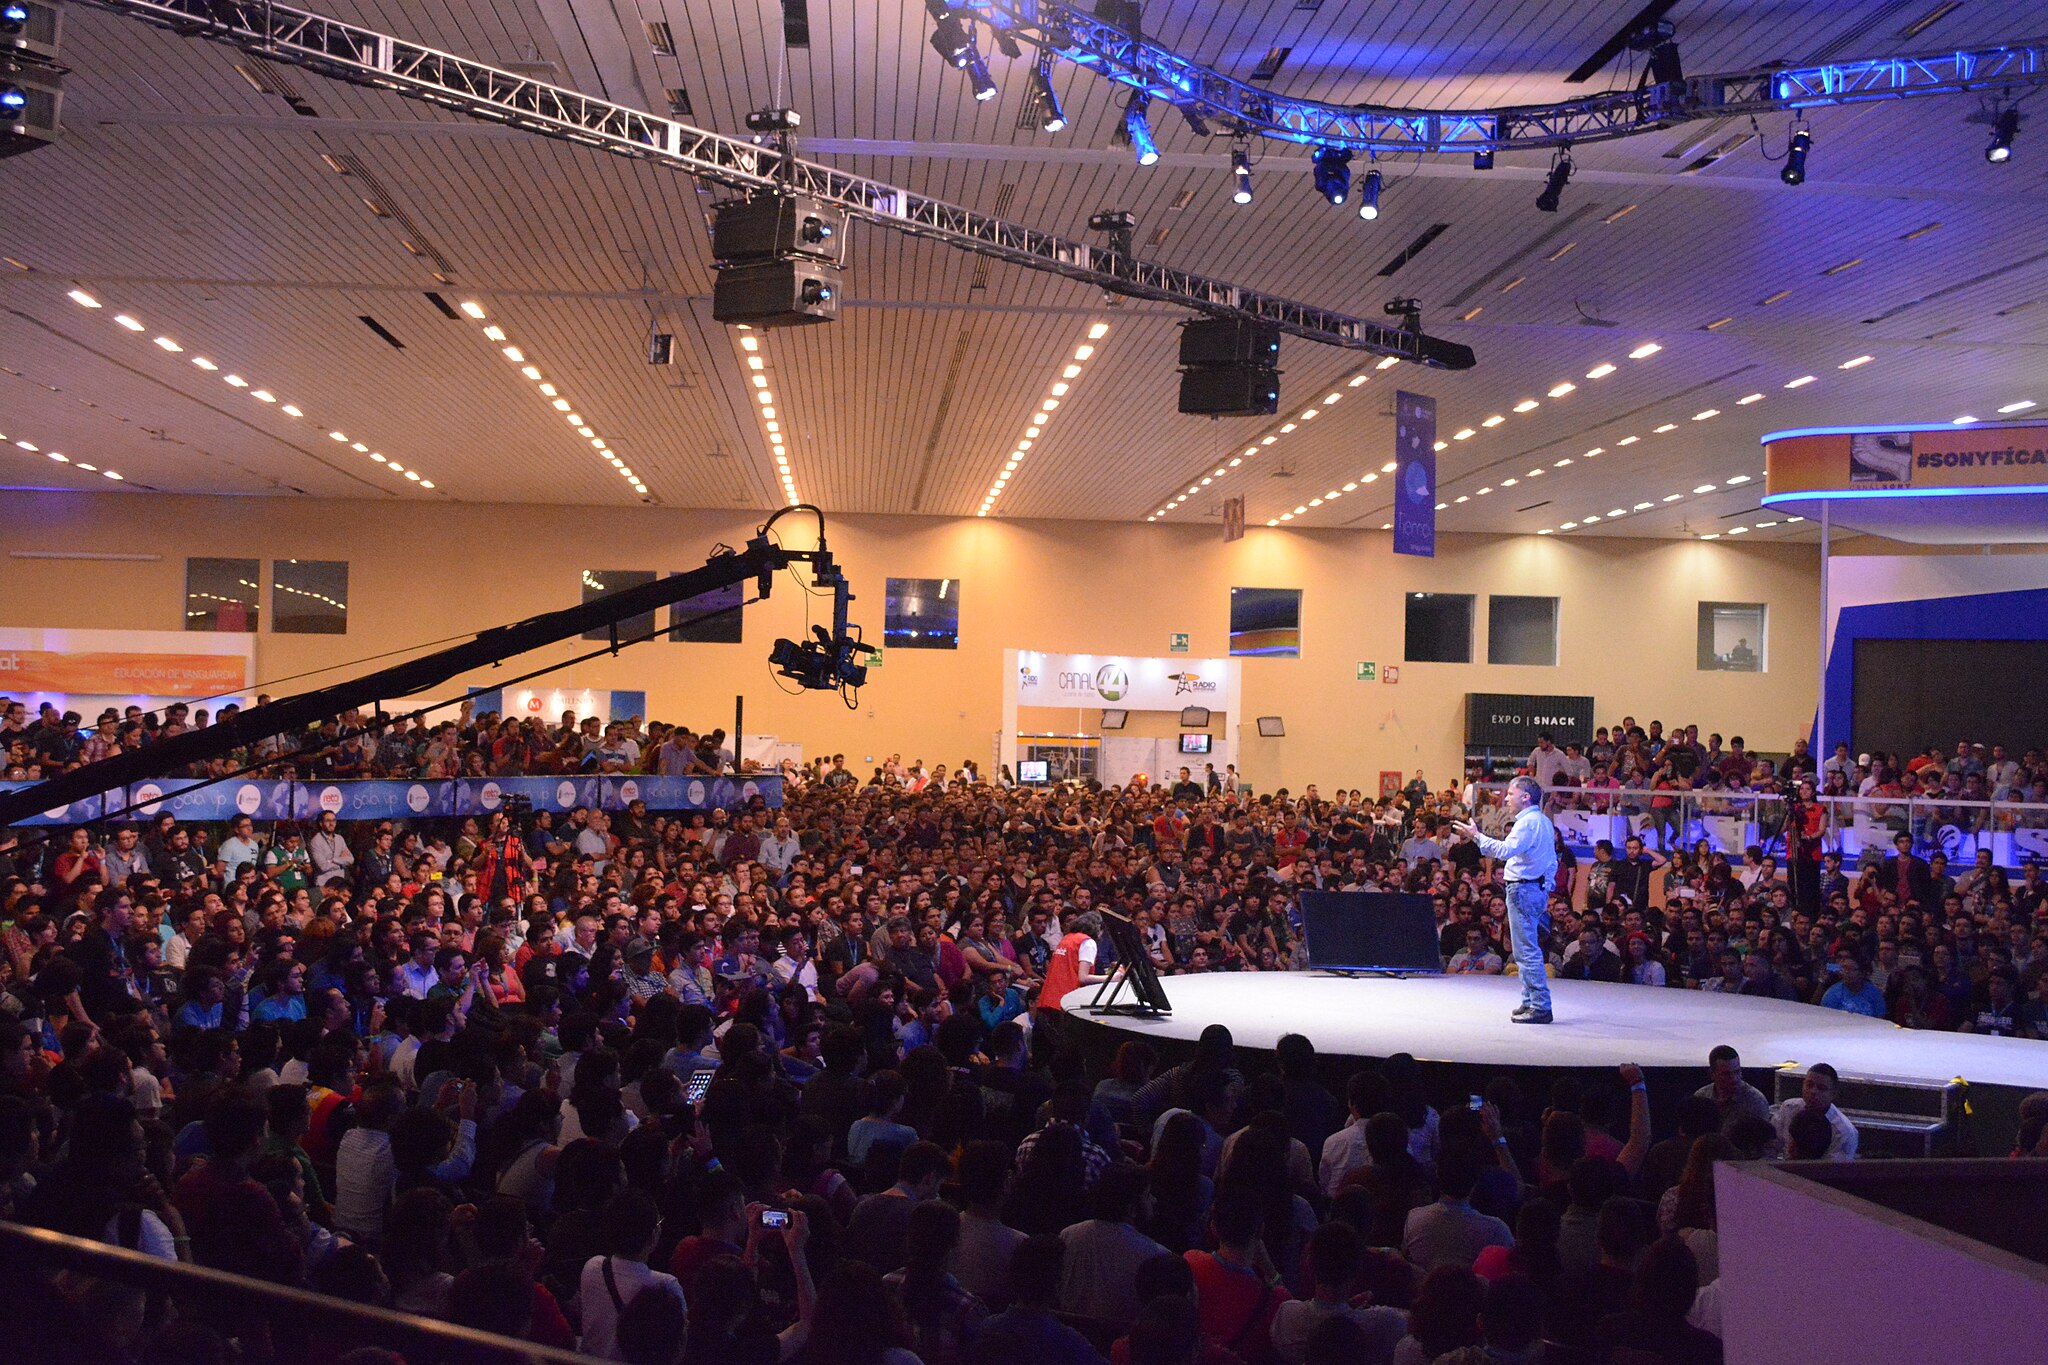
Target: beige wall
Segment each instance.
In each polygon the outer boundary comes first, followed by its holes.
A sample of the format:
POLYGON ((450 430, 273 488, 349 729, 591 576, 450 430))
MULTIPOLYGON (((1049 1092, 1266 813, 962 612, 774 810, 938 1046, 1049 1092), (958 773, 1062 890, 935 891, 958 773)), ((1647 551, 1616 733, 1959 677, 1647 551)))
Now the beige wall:
MULTIPOLYGON (((801 632, 809 600, 784 575, 769 603, 748 609, 743 646, 648 645, 570 668, 544 684, 646 689, 654 717, 730 727, 734 693, 745 693, 747 729, 858 758, 893 752, 951 765, 968 756, 989 765, 999 724, 1002 649, 1165 655, 1170 632, 1190 632, 1195 657, 1225 653, 1231 586, 1303 588, 1302 657, 1244 660, 1244 716, 1283 715, 1286 739, 1242 738, 1240 766, 1257 786, 1371 785, 1378 769, 1424 767, 1440 782, 1456 771, 1467 690, 1594 695, 1603 721, 1630 715, 1697 722, 1775 750, 1811 726, 1818 559, 1813 547, 1597 538, 1442 536, 1437 560, 1394 557, 1386 534, 1254 529, 1239 543, 1222 545, 1215 528, 850 516, 833 518, 830 539, 858 595, 853 614, 879 640, 884 575, 962 579, 961 649, 890 652, 853 712, 829 694, 783 695, 764 663, 772 639, 801 632), (1560 667, 1401 664, 1404 590, 1477 593, 1474 657, 1485 658, 1485 594, 1497 592, 1561 597, 1560 667), (1769 672, 1753 675, 1695 672, 1696 603, 1704 599, 1770 603, 1769 672), (1399 685, 1353 681, 1359 660, 1400 667, 1399 685)), ((576 603, 580 569, 695 568, 715 542, 742 543, 755 518, 716 511, 10 493, 0 496, 0 549, 159 554, 158 562, 0 559, 0 625, 175 629, 181 622, 185 555, 343 559, 352 563, 347 636, 261 635, 257 676, 267 680, 576 603)), ((541 658, 563 659, 578 651, 565 643, 541 658)))

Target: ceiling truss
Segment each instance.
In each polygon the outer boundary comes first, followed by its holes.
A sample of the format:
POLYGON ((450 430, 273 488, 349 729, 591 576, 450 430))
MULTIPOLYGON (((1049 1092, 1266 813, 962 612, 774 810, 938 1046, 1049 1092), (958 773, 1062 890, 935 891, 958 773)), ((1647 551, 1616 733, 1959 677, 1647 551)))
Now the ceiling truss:
POLYGON ((2022 42, 1987 48, 1709 75, 1547 104, 1464 111, 1340 105, 1290 98, 1254 84, 1238 81, 1073 6, 1028 0, 960 0, 953 11, 977 17, 996 32, 1221 124, 1228 133, 1381 154, 1419 153, 1466 154, 1541 149, 1624 137, 1689 121, 1974 91, 2048 84, 2048 41, 2022 42))
POLYGON ((1403 327, 1351 316, 1136 258, 1127 252, 1057 236, 803 159, 784 151, 708 131, 313 13, 259 0, 85 0, 98 8, 337 78, 439 105, 469 117, 509 124, 537 134, 662 164, 734 190, 799 192, 832 203, 856 219, 1119 294, 1182 306, 1204 314, 1257 318, 1303 339, 1447 369, 1467 369, 1475 362, 1470 348, 1403 327))

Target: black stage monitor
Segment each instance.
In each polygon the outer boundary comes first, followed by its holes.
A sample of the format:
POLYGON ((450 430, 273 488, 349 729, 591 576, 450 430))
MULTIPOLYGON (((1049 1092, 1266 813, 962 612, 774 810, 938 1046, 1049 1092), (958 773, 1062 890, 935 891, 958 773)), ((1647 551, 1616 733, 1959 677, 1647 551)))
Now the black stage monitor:
POLYGON ((1441 974, 1443 966, 1432 900, 1424 894, 1302 891, 1300 899, 1310 967, 1317 970, 1427 974, 1441 974))

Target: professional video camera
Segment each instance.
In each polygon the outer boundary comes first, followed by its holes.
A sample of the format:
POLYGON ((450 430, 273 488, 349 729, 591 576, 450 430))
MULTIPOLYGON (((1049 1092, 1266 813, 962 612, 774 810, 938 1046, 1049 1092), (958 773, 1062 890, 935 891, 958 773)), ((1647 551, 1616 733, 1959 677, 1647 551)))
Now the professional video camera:
POLYGON ((784 638, 776 641, 771 651, 770 664, 779 674, 794 680, 807 689, 826 690, 844 687, 857 688, 865 683, 868 670, 865 663, 857 661, 856 654, 873 655, 879 651, 860 640, 857 635, 844 635, 836 638, 821 625, 813 628, 815 639, 799 642, 784 638))

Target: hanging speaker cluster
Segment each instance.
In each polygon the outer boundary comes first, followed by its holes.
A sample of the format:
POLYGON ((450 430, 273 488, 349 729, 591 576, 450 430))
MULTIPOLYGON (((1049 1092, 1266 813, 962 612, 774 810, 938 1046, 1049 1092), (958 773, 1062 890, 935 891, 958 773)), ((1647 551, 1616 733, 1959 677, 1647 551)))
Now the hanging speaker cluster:
POLYGON ((716 321, 763 327, 790 326, 833 321, 837 314, 847 220, 844 210, 804 195, 767 191, 716 205, 711 248, 717 268, 712 310, 716 321))
POLYGON ((1277 324, 1245 317, 1203 318, 1183 324, 1180 341, 1181 380, 1178 411, 1198 415, 1271 415, 1277 412, 1279 395, 1279 329, 1277 324))

